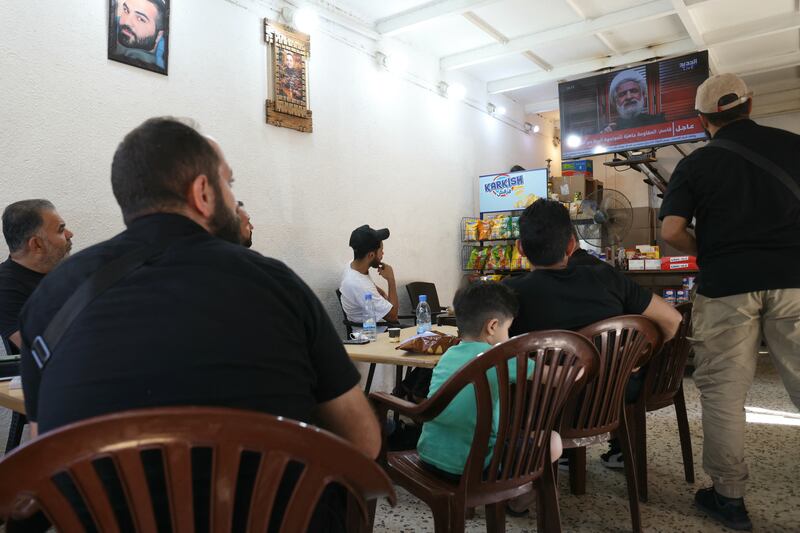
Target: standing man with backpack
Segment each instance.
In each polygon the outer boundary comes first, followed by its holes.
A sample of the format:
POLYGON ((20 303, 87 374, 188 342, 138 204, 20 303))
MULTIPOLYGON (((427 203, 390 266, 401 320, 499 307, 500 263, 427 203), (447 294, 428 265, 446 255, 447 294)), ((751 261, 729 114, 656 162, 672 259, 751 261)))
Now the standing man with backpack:
POLYGON ((696 505, 730 529, 749 530, 753 528, 743 501, 748 471, 744 456, 745 417, 744 404, 755 374, 759 346, 763 334, 773 360, 794 404, 800 408, 800 268, 800 159, 800 136, 783 130, 761 126, 749 119, 753 97, 743 80, 730 73, 711 77, 698 88, 695 107, 711 141, 682 160, 673 172, 660 212, 663 240, 687 254, 697 255, 701 271, 693 313, 694 379, 701 393, 704 438, 703 464, 714 485, 696 492, 696 505), (695 234, 687 230, 694 218, 695 234))

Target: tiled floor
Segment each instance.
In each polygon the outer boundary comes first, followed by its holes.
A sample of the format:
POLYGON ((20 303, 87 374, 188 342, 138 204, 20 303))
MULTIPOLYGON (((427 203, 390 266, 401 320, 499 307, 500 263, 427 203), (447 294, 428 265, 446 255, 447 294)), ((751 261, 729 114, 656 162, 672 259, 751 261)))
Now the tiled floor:
MULTIPOLYGON (((700 417, 699 395, 690 377, 684 382, 692 434, 697 482, 693 485, 685 484, 674 412, 671 408, 648 414, 649 486, 649 502, 642 505, 642 517, 645 532, 707 532, 728 531, 706 518, 691 505, 695 489, 708 485, 709 480, 702 470, 701 457, 702 435, 700 417)), ((752 473, 746 501, 757 532, 800 532, 800 426, 747 423, 747 452, 752 473)), ((568 532, 614 532, 631 530, 624 476, 621 472, 610 471, 599 464, 599 456, 604 450, 601 445, 588 449, 587 495, 577 497, 569 494, 564 476, 560 477, 560 496, 563 531, 568 532)), ((375 532, 420 532, 433 531, 433 521, 429 508, 405 491, 398 489, 399 504, 393 509, 385 502, 379 503, 375 525, 375 532)), ((760 362, 756 382, 750 394, 748 405, 772 410, 796 413, 769 360, 764 356, 760 362)), ((535 518, 515 518, 507 517, 507 532, 536 531, 535 518)), ((476 518, 467 522, 467 532, 485 532, 484 512, 479 508, 476 518)), ((7 410, 0 410, 0 440, 4 446, 9 418, 7 410)))
MULTIPOLYGON (((692 485, 685 483, 674 411, 671 407, 648 415, 649 502, 641 506, 644 529, 648 532, 723 532, 728 530, 705 518, 692 504, 694 491, 711 483, 701 468, 702 436, 699 395, 690 377, 684 383, 695 461, 696 483, 692 485)), ((750 481, 746 501, 756 532, 800 532, 800 426, 747 423, 747 453, 750 466, 750 481)), ((630 520, 624 473, 606 469, 599 462, 599 455, 605 451, 601 445, 588 449, 587 495, 578 497, 570 495, 565 476, 560 476, 560 498, 563 532, 607 532, 630 531, 630 520)), ((429 508, 404 490, 398 489, 398 505, 393 509, 384 501, 378 505, 375 532, 433 532, 433 521, 429 508)), ((767 356, 761 358, 757 378, 746 405, 797 414, 767 356)), ((528 518, 507 518, 507 531, 514 532, 536 531, 536 521, 535 516, 528 518)), ((482 532, 486 530, 482 510, 478 510, 476 518, 467 522, 467 532, 482 532)))

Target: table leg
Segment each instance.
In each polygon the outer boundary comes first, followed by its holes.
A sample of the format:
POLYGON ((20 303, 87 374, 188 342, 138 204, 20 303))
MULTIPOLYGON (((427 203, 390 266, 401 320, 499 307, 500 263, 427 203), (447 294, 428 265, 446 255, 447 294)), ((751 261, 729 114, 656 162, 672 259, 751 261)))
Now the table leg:
POLYGON ((365 394, 369 394, 371 387, 376 367, 376 363, 371 363, 369 367, 368 375, 365 387, 365 394))
POLYGON ((5 453, 8 453, 20 444, 24 426, 27 422, 26 416, 17 412, 13 412, 9 427, 9 431, 5 453))

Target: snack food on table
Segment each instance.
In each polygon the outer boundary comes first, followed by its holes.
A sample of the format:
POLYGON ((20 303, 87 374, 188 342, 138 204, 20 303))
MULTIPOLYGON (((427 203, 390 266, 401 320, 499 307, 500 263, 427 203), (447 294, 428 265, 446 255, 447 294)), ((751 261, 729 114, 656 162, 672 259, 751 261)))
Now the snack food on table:
POLYGON ((412 337, 401 343, 396 349, 416 353, 432 355, 441 355, 451 347, 460 343, 460 338, 437 331, 433 330, 428 332, 412 337))

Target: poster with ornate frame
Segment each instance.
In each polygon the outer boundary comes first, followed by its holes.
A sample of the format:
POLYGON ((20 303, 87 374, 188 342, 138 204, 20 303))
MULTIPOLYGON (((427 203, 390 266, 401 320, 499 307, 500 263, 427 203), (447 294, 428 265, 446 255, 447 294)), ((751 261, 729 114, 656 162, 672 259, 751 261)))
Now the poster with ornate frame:
POLYGON ((309 108, 308 89, 308 62, 310 55, 310 35, 298 32, 286 26, 264 19, 265 41, 270 49, 268 56, 268 91, 272 98, 266 100, 266 122, 274 126, 291 128, 303 132, 312 132, 312 113, 309 108))

